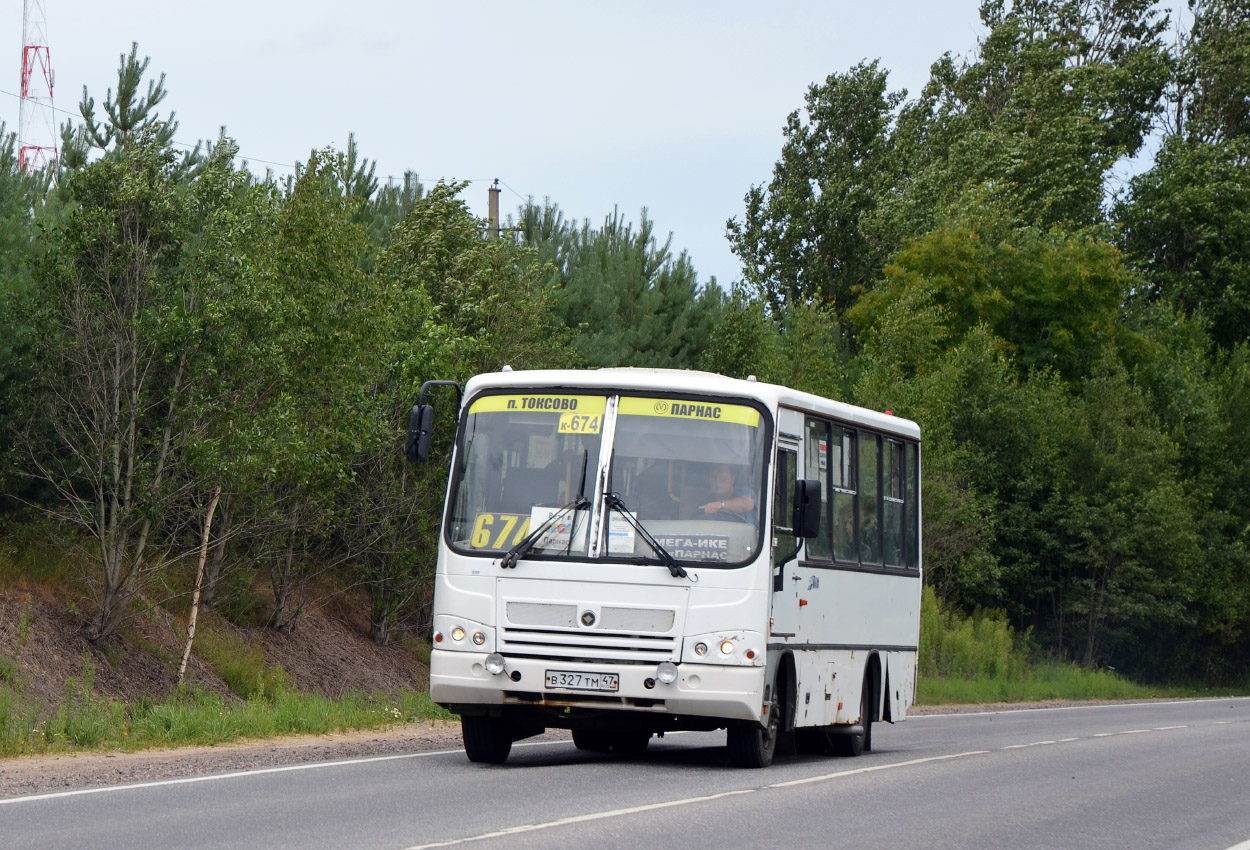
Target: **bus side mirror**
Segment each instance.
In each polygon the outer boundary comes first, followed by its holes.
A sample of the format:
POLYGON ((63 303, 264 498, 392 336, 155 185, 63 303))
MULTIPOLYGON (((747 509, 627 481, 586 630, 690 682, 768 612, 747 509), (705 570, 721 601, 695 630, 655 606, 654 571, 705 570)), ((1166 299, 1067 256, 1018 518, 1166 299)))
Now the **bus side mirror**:
POLYGON ((818 536, 821 516, 821 484, 819 480, 802 479, 795 481, 794 500, 794 514, 793 525, 796 537, 808 539, 818 536))
POLYGON ((427 404, 414 406, 411 410, 408 432, 405 448, 405 453, 409 460, 416 463, 423 463, 428 461, 433 423, 434 413, 433 407, 427 404))

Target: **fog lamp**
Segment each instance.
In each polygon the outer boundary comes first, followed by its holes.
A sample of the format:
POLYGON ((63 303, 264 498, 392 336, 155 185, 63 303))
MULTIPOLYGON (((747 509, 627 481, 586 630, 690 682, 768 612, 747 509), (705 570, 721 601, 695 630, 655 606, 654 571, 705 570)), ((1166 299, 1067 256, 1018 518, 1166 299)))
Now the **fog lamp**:
POLYGON ((733 641, 727 640, 720 643, 720 652, 725 655, 732 655, 735 649, 735 645, 733 641))
POLYGON ((672 684, 677 680, 679 671, 677 665, 669 660, 658 664, 656 677, 659 682, 665 684, 672 684))
POLYGON ((474 644, 480 646, 484 644, 485 640, 485 635, 480 631, 476 631, 472 636, 472 640, 474 644))
POLYGON ((486 658, 484 664, 486 671, 492 675, 498 675, 504 672, 505 664, 505 659, 501 654, 495 653, 491 653, 486 658))
POLYGON ((463 640, 465 636, 465 630, 459 626, 455 626, 451 632, 451 637, 458 642, 463 640))

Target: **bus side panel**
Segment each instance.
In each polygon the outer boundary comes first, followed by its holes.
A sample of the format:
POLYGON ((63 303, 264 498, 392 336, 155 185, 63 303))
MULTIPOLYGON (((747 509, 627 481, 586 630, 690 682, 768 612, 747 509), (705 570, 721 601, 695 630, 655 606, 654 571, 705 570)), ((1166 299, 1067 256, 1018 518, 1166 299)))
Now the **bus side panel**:
POLYGON ((795 642, 824 646, 879 648, 888 652, 901 647, 915 648, 917 644, 919 619, 916 589, 919 579, 917 574, 887 574, 823 568, 804 565, 795 570, 801 579, 796 584, 797 625, 795 642))
POLYGON ((796 726, 808 726, 858 722, 863 676, 872 653, 877 651, 881 665, 881 689, 889 677, 890 694, 881 693, 883 709, 888 699, 891 719, 903 719, 914 695, 915 661, 919 624, 917 574, 890 574, 834 569, 806 564, 793 569, 800 580, 792 583, 793 590, 776 594, 775 604, 794 606, 795 636, 786 642, 795 652, 797 679, 796 726))

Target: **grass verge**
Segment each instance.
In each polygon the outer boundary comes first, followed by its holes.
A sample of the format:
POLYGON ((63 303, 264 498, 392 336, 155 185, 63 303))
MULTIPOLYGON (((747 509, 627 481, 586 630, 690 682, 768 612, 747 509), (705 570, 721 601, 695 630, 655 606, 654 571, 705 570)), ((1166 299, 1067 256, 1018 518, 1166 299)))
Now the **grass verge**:
POLYGON ((0 756, 8 756, 81 750, 140 750, 148 748, 220 744, 245 739, 389 728, 413 721, 452 718, 448 712, 431 702, 424 692, 409 691, 396 694, 349 692, 337 700, 297 693, 285 687, 275 693, 256 693, 244 700, 232 699, 194 687, 183 688, 158 703, 146 700, 125 704, 94 694, 94 668, 85 661, 82 675, 70 678, 62 704, 52 716, 42 718, 24 702, 18 689, 0 685, 0 756))
POLYGON ((1110 700, 1245 695, 1246 688, 1166 687, 1139 685, 1108 670, 1091 670, 1070 662, 1032 661, 1026 648, 1028 637, 1015 634, 1003 612, 988 610, 965 616, 944 608, 931 587, 923 588, 917 705, 942 705, 1061 700, 1110 700))

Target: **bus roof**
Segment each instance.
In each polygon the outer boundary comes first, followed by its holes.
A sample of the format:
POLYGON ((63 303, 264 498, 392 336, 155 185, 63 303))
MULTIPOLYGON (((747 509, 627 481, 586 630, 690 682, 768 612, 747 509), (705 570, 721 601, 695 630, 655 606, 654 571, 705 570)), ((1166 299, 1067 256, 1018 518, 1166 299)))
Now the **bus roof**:
POLYGON ((503 388, 552 389, 616 389, 640 391, 659 391, 698 395, 739 397, 757 400, 773 411, 781 407, 790 407, 917 440, 921 439, 919 426, 914 421, 780 386, 751 380, 741 380, 703 371, 634 367, 614 367, 588 370, 543 370, 503 371, 477 375, 467 382, 464 395, 466 402, 482 390, 503 388))

